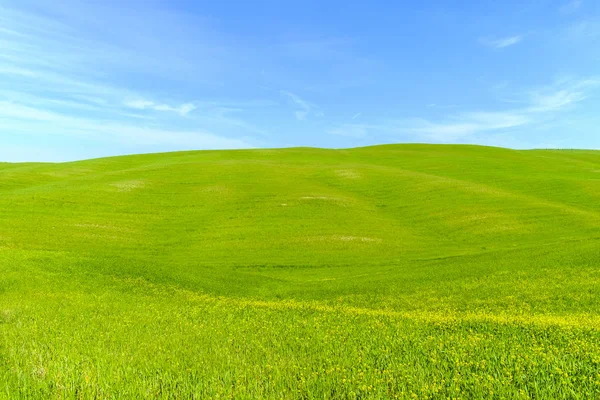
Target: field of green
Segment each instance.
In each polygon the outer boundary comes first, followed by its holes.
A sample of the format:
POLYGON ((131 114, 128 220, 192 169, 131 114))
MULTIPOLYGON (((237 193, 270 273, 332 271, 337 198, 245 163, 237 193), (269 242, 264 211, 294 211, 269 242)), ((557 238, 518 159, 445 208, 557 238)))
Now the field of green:
POLYGON ((476 146, 392 145, 342 150, 301 148, 278 150, 209 151, 128 156, 57 164, 0 164, 0 399, 199 399, 211 398, 260 399, 476 399, 600 399, 600 151, 520 151, 476 146))

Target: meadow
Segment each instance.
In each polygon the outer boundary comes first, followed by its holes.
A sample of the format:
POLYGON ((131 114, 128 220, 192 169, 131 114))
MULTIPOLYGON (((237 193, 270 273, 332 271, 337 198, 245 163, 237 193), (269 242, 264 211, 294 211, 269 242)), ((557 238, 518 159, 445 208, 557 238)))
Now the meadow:
POLYGON ((475 146, 439 145, 389 145, 351 149, 331 150, 307 148, 184 152, 127 156, 66 163, 0 163, 0 399, 258 399, 600 399, 600 152, 576 150, 514 150, 475 146))

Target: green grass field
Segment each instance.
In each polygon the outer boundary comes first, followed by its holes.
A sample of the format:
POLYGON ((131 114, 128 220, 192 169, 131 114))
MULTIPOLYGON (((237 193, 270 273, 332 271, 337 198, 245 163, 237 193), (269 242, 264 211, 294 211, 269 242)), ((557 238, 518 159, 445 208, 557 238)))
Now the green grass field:
POLYGON ((473 146, 393 145, 343 150, 305 149, 187 152, 119 157, 60 164, 0 164, 0 397, 9 399, 268 398, 343 399, 366 398, 464 399, 479 398, 589 399, 600 397, 600 151, 521 151, 473 146))

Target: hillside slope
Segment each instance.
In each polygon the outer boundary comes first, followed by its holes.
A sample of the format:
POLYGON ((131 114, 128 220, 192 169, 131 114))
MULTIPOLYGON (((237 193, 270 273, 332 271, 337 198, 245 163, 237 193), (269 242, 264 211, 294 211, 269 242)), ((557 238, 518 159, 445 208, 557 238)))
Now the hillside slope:
MULTIPOLYGON (((518 330, 499 334, 502 340, 486 336, 488 350, 503 346, 507 355, 523 353, 514 340, 530 344, 530 332, 513 327, 533 324, 557 350, 573 345, 552 327, 575 329, 588 357, 574 367, 577 378, 562 390, 560 385, 538 390, 538 395, 571 393, 600 358, 593 339, 600 324, 600 152, 553 150, 520 151, 476 146, 391 145, 342 150, 300 148, 276 150, 212 151, 139 155, 57 164, 0 164, 0 331, 4 345, 0 344, 0 379, 4 375, 8 395, 18 389, 31 395, 90 393, 101 396, 167 396, 175 383, 185 392, 213 396, 210 387, 229 393, 230 385, 222 380, 245 378, 236 397, 294 397, 295 390, 308 397, 347 396, 351 391, 366 396, 461 394, 469 387, 488 388, 472 382, 445 387, 428 361, 416 354, 408 363, 422 375, 412 388, 401 375, 393 375, 393 386, 371 379, 331 395, 341 381, 324 382, 314 377, 314 387, 299 384, 300 365, 311 373, 327 369, 324 348, 305 356, 284 339, 286 323, 316 349, 337 335, 346 337, 348 357, 360 349, 368 370, 396 361, 362 351, 370 338, 379 338, 383 347, 390 345, 389 333, 395 330, 434 337, 446 346, 452 343, 448 331, 436 332, 429 324, 457 322, 458 337, 465 332, 463 324, 483 330, 518 330), (373 328, 373 317, 404 321, 402 327, 373 328), (216 355, 189 355, 201 346, 229 353, 227 362, 216 355), (248 340, 234 356, 224 339, 241 336, 248 340), (260 385, 267 364, 276 365, 279 375, 260 385), (324 327, 309 329, 306 325, 306 311, 324 327), (160 344, 170 347, 172 358, 155 353, 160 344), (196 326, 211 326, 205 319, 218 322, 210 335, 196 326), (439 382, 438 392, 422 389, 427 381, 439 382), (354 330, 362 324, 371 331, 368 337, 354 330), (339 318, 347 314, 358 320, 354 326, 339 318), (222 367, 204 371, 208 359, 222 367), (129 387, 112 376, 138 382, 129 387), (273 339, 266 345, 256 329, 273 339), (297 368, 283 360, 293 355, 297 368), (138 342, 143 350, 125 350, 138 342), (253 354, 254 344, 266 353, 253 354), (123 360, 110 361, 120 353, 123 360)), ((528 379, 515 388, 535 390, 528 379)), ((482 375, 502 375, 499 365, 482 375)), ((329 353, 330 361, 344 358, 337 351, 329 353)), ((544 385, 561 377, 541 376, 544 385)), ((467 345, 447 351, 469 351, 467 345)), ((594 378, 584 388, 592 391, 594 378)), ((455 376, 459 366, 447 370, 455 376)), ((557 361, 544 358, 550 367, 557 361)))

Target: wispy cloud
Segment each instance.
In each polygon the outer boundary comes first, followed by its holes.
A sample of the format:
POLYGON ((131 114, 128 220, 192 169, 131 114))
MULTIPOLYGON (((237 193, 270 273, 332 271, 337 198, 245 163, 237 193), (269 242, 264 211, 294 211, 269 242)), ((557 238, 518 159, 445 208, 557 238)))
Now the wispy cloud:
POLYGON ((478 133, 482 133, 491 131, 502 130, 523 126, 531 122, 531 118, 524 113, 512 112, 474 111, 450 116, 446 121, 438 122, 434 122, 427 120, 422 120, 406 121, 398 125, 397 129, 405 133, 412 133, 433 140, 445 142, 452 141, 478 133))
POLYGON ((227 66, 228 50, 193 39, 194 52, 189 51, 191 42, 182 32, 194 37, 209 36, 198 34, 206 31, 202 21, 153 7, 142 7, 134 13, 128 13, 107 3, 85 3, 69 0, 50 6, 42 2, 31 8, 21 2, 8 0, 0 5, 0 136, 18 134, 24 137, 46 137, 53 134, 59 141, 68 135, 70 144, 90 137, 108 148, 117 148, 120 143, 145 145, 160 144, 172 149, 251 147, 252 135, 265 132, 244 119, 244 108, 270 107, 271 105, 241 105, 236 102, 194 98, 180 103, 161 100, 173 97, 172 93, 189 98, 203 82, 200 77, 206 77, 207 85, 214 85, 219 72, 215 62, 227 66), (100 20, 111 20, 110 35, 101 25, 100 20))
POLYGON ((558 111, 578 102, 585 100, 588 96, 584 91, 564 89, 549 93, 531 92, 532 103, 531 107, 526 111, 534 113, 558 111))
POLYGON ((127 107, 140 110, 150 110, 166 112, 173 112, 178 114, 182 116, 185 116, 197 108, 194 104, 190 103, 185 103, 178 106, 173 106, 166 104, 158 104, 151 101, 137 99, 139 100, 131 100, 124 103, 127 107))
POLYGON ((572 80, 560 81, 552 85, 527 91, 519 96, 523 98, 521 108, 504 111, 478 111, 468 112, 451 115, 440 121, 421 120, 413 121, 406 121, 402 126, 403 130, 419 134, 434 140, 449 141, 480 133, 495 131, 505 131, 510 129, 538 123, 557 116, 557 113, 565 111, 588 98, 593 90, 600 86, 600 79, 586 79, 572 80))
MULTIPOLYGON (((542 15, 525 30, 480 31, 485 38, 472 37, 473 46, 508 57, 505 62, 536 70, 535 77, 512 69, 486 68, 487 59, 469 66, 446 57, 439 41, 424 41, 418 49, 405 39, 397 42, 398 52, 372 43, 387 39, 376 29, 362 36, 350 24, 325 27, 298 21, 270 27, 274 35, 252 35, 261 19, 232 28, 234 21, 243 16, 214 9, 207 18, 185 2, 170 5, 163 1, 131 2, 67 0, 52 2, 41 0, 0 0, 0 105, 0 146, 33 143, 45 138, 57 147, 78 147, 78 141, 90 138, 114 154, 123 149, 133 153, 135 146, 127 147, 121 143, 158 143, 169 149, 294 145, 345 145, 351 139, 322 137, 321 132, 358 139, 362 142, 411 138, 447 141, 494 135, 549 124, 574 110, 594 94, 592 83, 572 80, 530 90, 510 90, 513 84, 527 85, 527 80, 549 79, 558 70, 585 71, 598 57, 593 47, 600 32, 600 25, 590 1, 561 0, 555 3, 553 12, 542 15), (534 33, 556 28, 556 17, 563 28, 555 29, 551 62, 543 58, 542 40, 533 40, 534 33), (490 83, 473 80, 484 68, 489 79, 508 82, 502 90, 478 90, 490 83), (423 75, 422 53, 432 54, 429 73, 423 75), (573 57, 563 64, 557 57, 566 53, 567 44, 573 57), (572 16, 559 18, 558 11, 561 3, 572 16), (526 41, 532 52, 515 51, 526 41), (2 140, 15 133, 26 139, 2 140), (496 104, 500 106, 471 106, 467 104, 496 104), (447 71, 454 71, 449 81, 447 71)), ((458 10, 454 15, 467 23, 476 22, 475 15, 458 10)), ((461 33, 436 24, 434 34, 449 32, 458 41, 461 33)), ((407 24, 399 24, 397 33, 401 35, 407 24)), ((348 15, 358 23, 361 15, 348 15)), ((586 112, 593 115, 592 101, 586 112)), ((465 55, 474 50, 467 45, 465 55)), ((406 18, 421 18, 407 13, 406 18)))
POLYGON ((391 137, 406 135, 436 142, 457 142, 483 134, 499 132, 506 132, 526 126, 530 127, 543 124, 547 127, 561 113, 566 112, 590 97, 594 90, 600 87, 600 80, 593 78, 576 80, 566 79, 545 87, 538 88, 515 94, 515 97, 520 98, 520 107, 503 111, 487 110, 477 110, 447 115, 439 119, 413 118, 407 119, 381 120, 373 124, 344 124, 328 130, 328 134, 358 138, 363 138, 373 134, 385 134, 391 137))
POLYGON ((83 139, 104 140, 108 137, 117 142, 127 144, 150 145, 192 146, 199 148, 212 149, 235 148, 249 148, 254 146, 244 140, 228 138, 201 130, 194 131, 165 129, 157 126, 125 123, 121 121, 75 117, 43 109, 7 102, 0 102, 0 131, 9 131, 13 133, 29 133, 31 129, 44 127, 48 135, 71 136, 83 139))
POLYGON ((581 79, 566 78, 559 80, 551 85, 527 91, 525 94, 526 101, 530 102, 529 112, 552 112, 565 110, 572 106, 589 98, 600 86, 600 78, 592 77, 591 78, 581 79))
POLYGON ((288 98, 295 105, 297 109, 294 113, 297 120, 302 121, 306 120, 309 115, 313 114, 318 117, 323 117, 324 113, 319 109, 319 107, 305 100, 298 95, 289 91, 281 90, 280 94, 288 98))
POLYGON ((480 38, 479 41, 482 44, 489 47, 500 49, 512 46, 517 44, 523 40, 523 35, 516 35, 508 37, 495 39, 487 38, 480 38))

